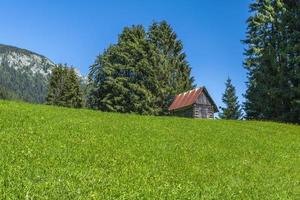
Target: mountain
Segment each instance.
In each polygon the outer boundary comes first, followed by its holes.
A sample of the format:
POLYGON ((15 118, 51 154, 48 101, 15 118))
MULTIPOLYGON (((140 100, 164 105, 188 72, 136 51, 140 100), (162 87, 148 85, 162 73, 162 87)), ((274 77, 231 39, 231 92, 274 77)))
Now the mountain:
POLYGON ((19 99, 30 102, 37 103, 43 103, 47 94, 48 80, 52 70, 55 65, 53 62, 44 56, 35 53, 28 50, 6 45, 0 44, 0 98, 9 99, 19 99))

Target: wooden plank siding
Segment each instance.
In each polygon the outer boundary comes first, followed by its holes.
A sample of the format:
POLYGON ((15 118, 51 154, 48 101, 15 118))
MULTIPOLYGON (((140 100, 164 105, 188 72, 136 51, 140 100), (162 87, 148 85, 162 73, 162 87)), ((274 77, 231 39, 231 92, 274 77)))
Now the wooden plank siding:
POLYGON ((198 104, 194 104, 193 109, 194 114, 193 115, 194 118, 212 118, 210 119, 214 118, 213 107, 210 105, 198 104))
POLYGON ((205 94, 204 93, 200 95, 196 101, 196 102, 193 107, 193 111, 194 113, 193 117, 196 118, 214 118, 214 111, 213 106, 205 94))

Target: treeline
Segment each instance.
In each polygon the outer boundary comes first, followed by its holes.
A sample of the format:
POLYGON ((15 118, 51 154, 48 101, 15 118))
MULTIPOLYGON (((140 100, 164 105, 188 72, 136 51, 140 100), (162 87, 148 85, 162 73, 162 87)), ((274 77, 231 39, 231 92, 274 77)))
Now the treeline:
MULTIPOLYGON (((163 21, 159 23, 153 23, 147 30, 141 25, 124 28, 123 32, 119 36, 117 43, 108 47, 103 54, 99 55, 90 69, 89 78, 86 96, 86 107, 99 110, 127 113, 135 113, 149 115, 164 115, 168 114, 168 108, 176 94, 192 89, 194 80, 190 75, 191 69, 186 59, 186 55, 183 51, 183 45, 171 27, 167 22, 163 21)), ((49 86, 49 92, 46 103, 55 105, 73 107, 82 107, 82 92, 78 91, 79 85, 78 80, 73 77, 73 81, 69 80, 71 71, 74 76, 74 72, 66 67, 60 66, 53 71, 49 86), (77 88, 68 87, 71 84, 77 88)))
POLYGON ((11 100, 19 99, 18 95, 14 92, 9 90, 8 89, 1 86, 0 87, 0 99, 11 100))
MULTIPOLYGON (((116 44, 111 45, 101 54, 96 58, 95 62, 90 68, 88 85, 85 97, 85 107, 105 111, 158 115, 168 115, 168 108, 176 94, 192 89, 194 80, 191 74, 191 69, 186 59, 186 55, 183 50, 183 45, 171 27, 167 22, 163 21, 159 23, 154 23, 147 29, 140 25, 125 28, 119 36, 116 44)), ((250 5, 251 15, 248 20, 247 38, 243 41, 247 47, 246 52, 245 67, 248 71, 248 88, 245 95, 246 101, 243 106, 246 119, 267 120, 300 123, 300 18, 300 2, 296 0, 258 0, 250 5)), ((241 119, 243 115, 242 108, 238 101, 235 89, 229 78, 226 83, 226 89, 223 95, 223 100, 225 107, 221 107, 220 119, 241 119)))
POLYGON ((300 0, 258 0, 250 5, 251 16, 248 20, 248 24, 247 39, 243 42, 247 45, 245 67, 248 71, 248 88, 245 95, 246 100, 245 105, 246 119, 270 120, 288 122, 300 123, 300 0))

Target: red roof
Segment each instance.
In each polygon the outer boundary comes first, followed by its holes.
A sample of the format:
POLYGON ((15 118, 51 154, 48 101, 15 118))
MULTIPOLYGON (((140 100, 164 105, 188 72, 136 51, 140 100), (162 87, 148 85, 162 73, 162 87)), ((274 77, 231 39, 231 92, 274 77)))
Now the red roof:
POLYGON ((197 88, 193 90, 188 91, 184 93, 182 93, 176 96, 174 100, 168 110, 170 111, 175 110, 193 105, 201 94, 204 92, 207 95, 214 106, 215 111, 218 112, 217 106, 216 105, 211 98, 208 93, 204 86, 200 88, 197 88))
POLYGON ((189 92, 182 93, 176 96, 173 102, 169 108, 169 111, 174 110, 185 107, 189 106, 195 103, 200 94, 203 92, 203 88, 196 88, 196 89, 188 91, 189 92))

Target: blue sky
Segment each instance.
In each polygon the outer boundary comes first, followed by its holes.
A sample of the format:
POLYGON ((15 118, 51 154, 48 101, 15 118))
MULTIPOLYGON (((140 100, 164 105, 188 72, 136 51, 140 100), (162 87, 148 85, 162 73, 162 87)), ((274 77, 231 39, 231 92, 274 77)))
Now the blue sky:
POLYGON ((198 86, 206 86, 218 105, 222 105, 222 94, 225 88, 224 83, 229 75, 232 79, 241 102, 243 101, 242 95, 245 91, 246 71, 242 68, 244 46, 240 41, 245 38, 246 26, 246 21, 249 15, 248 10, 249 0, 230 0, 222 1, 200 0, 115 0, 108 1, 96 0, 77 1, 73 0, 0 0, 0 43, 28 49, 46 56, 56 63, 65 63, 77 67, 83 74, 87 74, 89 67, 94 61, 96 56, 111 44, 117 42, 117 37, 124 27, 136 24, 141 24, 147 27, 154 21, 167 20, 172 26, 184 44, 184 50, 187 54, 187 58, 192 68, 192 74, 195 78, 198 86))

